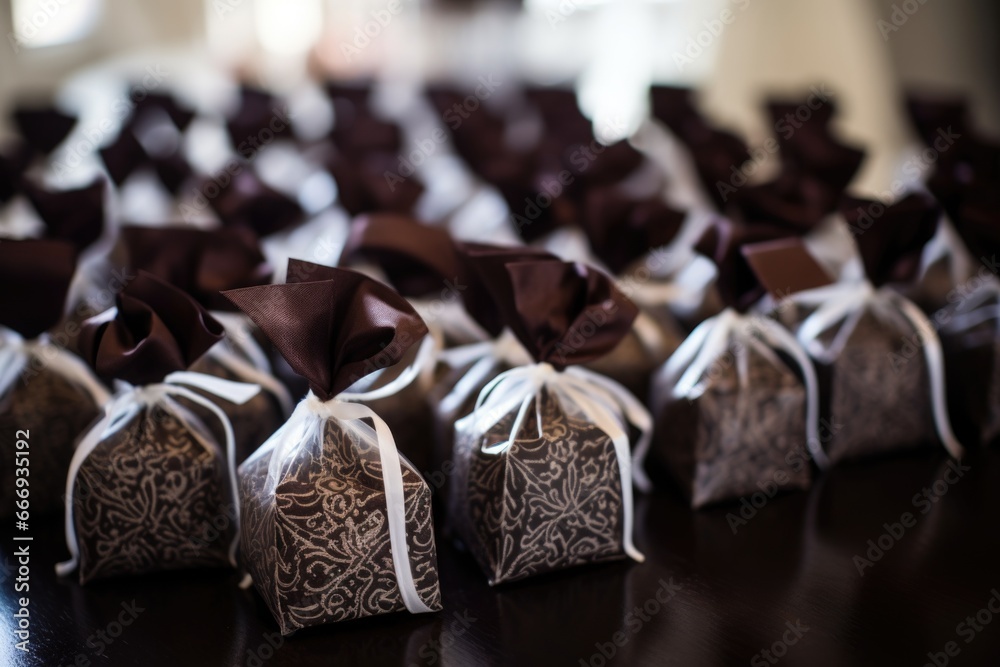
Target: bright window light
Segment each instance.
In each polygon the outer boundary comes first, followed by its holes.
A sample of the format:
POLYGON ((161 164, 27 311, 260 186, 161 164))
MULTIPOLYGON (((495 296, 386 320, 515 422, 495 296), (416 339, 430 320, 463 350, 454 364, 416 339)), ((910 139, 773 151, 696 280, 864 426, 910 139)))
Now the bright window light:
POLYGON ((295 2, 288 2, 284 0, 255 0, 254 10, 257 32, 263 47, 276 54, 292 55, 304 52, 311 48, 320 35, 323 20, 321 0, 299 0, 295 2))
POLYGON ((81 39, 91 32, 96 25, 101 15, 103 7, 103 0, 12 0, 12 18, 13 28, 11 39, 15 49, 26 48, 37 48, 65 44, 81 39))

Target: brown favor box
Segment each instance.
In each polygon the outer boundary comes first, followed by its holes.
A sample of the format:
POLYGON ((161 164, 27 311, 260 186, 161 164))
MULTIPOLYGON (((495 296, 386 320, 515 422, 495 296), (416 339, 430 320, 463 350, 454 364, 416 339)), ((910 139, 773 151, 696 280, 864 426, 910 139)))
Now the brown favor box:
MULTIPOLYGON (((10 519, 16 510, 15 462, 16 442, 22 438, 18 433, 27 431, 30 455, 30 516, 36 516, 61 511, 66 477, 77 437, 98 415, 100 408, 91 394, 75 380, 56 372, 48 362, 45 348, 39 348, 40 357, 29 353, 24 369, 0 397, 0 455, 5 463, 0 466, 0 519, 10 519)), ((0 325, 30 341, 53 329, 61 319, 67 293, 76 265, 74 249, 68 242, 54 240, 1 240, 0 245, 0 325)))
MULTIPOLYGON (((386 502, 379 451, 329 420, 324 429, 322 445, 315 451, 304 451, 286 471, 271 496, 266 489, 270 453, 256 458, 240 469, 243 526, 242 559, 284 636, 308 626, 406 610, 396 581, 386 515, 386 502)), ((419 596, 433 611, 441 608, 429 488, 412 465, 401 458, 406 508, 406 536, 410 564, 419 596)))
MULTIPOLYGON (((241 466, 239 471, 242 521, 241 548, 243 564, 285 636, 303 627, 406 610, 392 555, 387 504, 380 449, 369 423, 309 415, 323 421, 317 438, 288 443, 281 438, 296 435, 280 429, 269 443, 241 466), (284 461, 272 472, 272 458, 279 447, 292 447, 284 461)), ((356 272, 291 260, 288 272, 292 283, 230 290, 224 294, 253 319, 295 370, 308 380, 312 394, 296 409, 296 413, 335 400, 345 389, 376 369, 401 363, 409 349, 426 335, 426 327, 406 301, 386 286, 356 272)), ((431 505, 431 491, 415 467, 401 454, 408 563, 418 596, 429 612, 441 609, 431 505)))
POLYGON ((623 559, 622 486, 615 449, 609 436, 585 419, 571 416, 557 398, 544 391, 535 401, 542 420, 542 437, 538 437, 536 410, 532 409, 515 443, 500 456, 483 453, 481 443, 506 441, 514 422, 516 409, 479 437, 466 428, 474 416, 470 415, 456 424, 455 465, 449 497, 452 525, 487 576, 491 586, 578 565, 623 559))
MULTIPOLYGON (((692 507, 699 508, 744 497, 763 490, 770 496, 780 490, 808 489, 811 477, 806 437, 807 392, 800 371, 778 353, 762 332, 768 321, 758 322, 743 316, 727 336, 725 350, 710 362, 693 388, 680 395, 675 389, 687 367, 671 370, 668 363, 654 377, 651 389, 651 410, 654 416, 653 460, 663 465, 692 507)), ((765 287, 784 294, 790 283, 816 287, 830 280, 807 254, 801 241, 778 230, 748 227, 721 220, 704 238, 700 247, 720 264, 718 292, 727 302, 727 310, 709 326, 722 326, 725 317, 734 316, 755 303, 765 287)))
MULTIPOLYGON (((831 463, 887 454, 933 444, 940 434, 931 399, 931 382, 922 333, 906 315, 905 298, 897 290, 906 290, 917 275, 923 248, 936 232, 941 209, 931 197, 914 193, 884 208, 884 213, 854 238, 869 286, 882 306, 879 310, 872 303, 860 304, 821 333, 807 348, 815 363, 820 389, 820 416, 833 432, 824 448, 831 463)), ((856 217, 873 203, 863 200, 844 198, 841 209, 850 224, 857 225, 856 217)), ((814 310, 808 306, 787 314, 786 320, 795 332, 814 310)), ((796 285, 785 292, 793 295, 804 287, 796 285)), ((919 316, 919 309, 910 302, 911 309, 919 316)))
MULTIPOLYGON (((75 523, 80 551, 79 572, 81 585, 100 578, 206 566, 230 566, 229 550, 237 529, 228 487, 225 454, 207 431, 195 433, 160 407, 143 410, 119 430, 102 441, 80 465, 73 496, 75 523), (210 451, 200 440, 212 444, 210 451)), ((205 428, 192 420, 193 429, 205 428)))
MULTIPOLYGON (((119 423, 81 460, 69 501, 79 554, 77 562, 81 584, 98 578, 231 563, 229 553, 237 530, 226 452, 198 417, 175 401, 175 412, 158 403, 143 403, 127 422, 119 423)), ((169 373, 185 370, 223 336, 222 327, 187 294, 141 270, 116 297, 117 312, 114 318, 87 321, 80 335, 81 354, 102 379, 120 380, 138 388, 160 384, 169 373)), ((102 430, 111 424, 102 421, 93 426, 102 430)), ((88 432, 80 446, 95 434, 88 432)))
POLYGON ((806 392, 801 380, 777 357, 765 356, 747 345, 716 360, 707 376, 703 390, 695 397, 672 397, 670 385, 662 375, 654 379, 652 410, 655 420, 653 453, 666 467, 693 507, 698 508, 751 495, 773 483, 775 489, 807 489, 810 485, 810 470, 805 443, 806 392))
MULTIPOLYGON (((493 585, 578 565, 625 558, 627 552, 624 535, 625 498, 621 482, 621 469, 611 436, 593 423, 581 406, 545 384, 532 399, 519 432, 511 434, 521 401, 500 416, 489 402, 456 422, 448 503, 449 528, 464 543, 493 585), (510 440, 510 446, 496 450, 492 446, 510 440)), ((629 330, 638 311, 604 274, 582 265, 550 259, 537 259, 497 264, 487 283, 499 313, 526 350, 545 373, 563 373, 566 366, 590 362, 614 348, 629 330)), ((629 426, 616 415, 620 428, 627 432, 629 426)), ((588 393, 593 397, 600 391, 588 384, 588 393)))

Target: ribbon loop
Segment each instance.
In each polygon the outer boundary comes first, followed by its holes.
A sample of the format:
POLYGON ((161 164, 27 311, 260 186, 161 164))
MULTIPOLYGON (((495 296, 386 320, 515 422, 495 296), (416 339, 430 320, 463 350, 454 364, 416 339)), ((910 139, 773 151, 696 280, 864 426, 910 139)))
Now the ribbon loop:
POLYGON ((933 326, 919 308, 908 299, 886 287, 876 289, 866 280, 837 283, 826 287, 795 293, 789 297, 793 302, 805 305, 819 305, 818 309, 809 316, 798 329, 796 337, 813 358, 819 358, 818 338, 824 332, 840 323, 841 327, 829 351, 821 356, 832 359, 839 354, 866 308, 883 321, 893 317, 900 317, 919 334, 928 370, 930 397, 937 434, 943 445, 954 458, 961 458, 964 451, 951 429, 945 396, 944 357, 940 341, 933 326))
MULTIPOLYGON (((501 421, 516 406, 520 406, 507 439, 492 445, 482 444, 482 452, 496 456, 507 450, 517 439, 531 404, 535 402, 538 411, 537 398, 542 389, 547 389, 578 408, 588 420, 607 435, 614 446, 621 480, 623 513, 623 548, 627 555, 638 562, 644 561, 644 556, 634 545, 632 536, 634 519, 633 482, 643 490, 649 488, 649 482, 642 470, 642 459, 646 453, 651 432, 652 420, 645 408, 622 386, 614 381, 582 368, 570 366, 562 373, 546 362, 514 368, 499 375, 484 387, 480 393, 470 421, 477 434, 484 433, 501 421), (634 462, 630 450, 626 423, 632 423, 641 433, 636 449, 634 462)), ((539 415, 537 427, 542 437, 542 423, 539 415)))
POLYGON ((144 409, 159 406, 178 420, 206 448, 212 447, 201 436, 193 421, 194 415, 189 415, 171 398, 182 397, 207 409, 219 419, 225 434, 225 451, 231 500, 234 510, 234 537, 229 549, 230 562, 235 567, 240 531, 240 505, 235 460, 235 441, 231 423, 224 411, 212 401, 182 385, 186 385, 200 389, 228 401, 240 404, 251 398, 259 392, 260 386, 234 382, 195 372, 177 372, 169 374, 161 383, 135 387, 123 382, 117 384, 118 392, 106 405, 102 417, 86 432, 77 445, 67 476, 65 499, 65 533, 67 546, 71 555, 69 560, 56 565, 56 573, 61 577, 76 569, 79 562, 79 546, 73 517, 74 495, 76 479, 85 460, 99 444, 122 428, 144 409))
POLYGON ((738 338, 780 364, 770 348, 780 349, 788 353, 801 369, 806 395, 806 445, 814 461, 822 469, 828 466, 829 460, 822 447, 818 432, 819 410, 819 387, 812 362, 797 340, 778 323, 766 316, 747 317, 728 307, 720 314, 703 322, 688 337, 666 363, 663 373, 665 379, 672 386, 671 395, 675 398, 690 398, 700 396, 703 377, 710 366, 730 349, 731 339, 738 338), (763 341, 757 340, 758 335, 763 341))
POLYGON ((16 332, 4 327, 0 327, 0 397, 4 396, 11 390, 23 371, 31 365, 33 359, 39 360, 44 367, 74 383, 84 390, 98 406, 104 405, 110 398, 108 391, 95 377, 83 361, 68 351, 54 344, 45 334, 34 340, 26 340, 16 332))

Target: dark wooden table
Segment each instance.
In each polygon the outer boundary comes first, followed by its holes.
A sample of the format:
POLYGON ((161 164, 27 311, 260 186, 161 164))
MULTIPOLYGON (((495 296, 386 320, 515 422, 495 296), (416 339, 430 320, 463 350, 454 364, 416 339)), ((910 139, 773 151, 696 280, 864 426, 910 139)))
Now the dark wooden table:
POLYGON ((936 450, 916 454, 836 469, 821 479, 810 492, 757 499, 756 514, 744 508, 745 524, 736 523, 739 504, 693 513, 668 491, 638 500, 637 542, 648 558, 644 565, 621 563, 583 568, 491 590, 470 558, 439 539, 439 561, 446 611, 428 616, 397 615, 312 629, 282 641, 262 601, 251 591, 239 590, 235 571, 194 571, 102 582, 84 587, 55 577, 51 564, 66 555, 59 524, 32 526, 30 591, 31 637, 29 654, 14 649, 15 564, 11 529, 4 529, 0 543, 0 563, 12 565, 2 576, 0 665, 240 665, 277 667, 319 665, 409 666, 528 665, 925 665, 1000 665, 1000 612, 1000 593, 1000 456, 979 454, 959 476, 936 450))

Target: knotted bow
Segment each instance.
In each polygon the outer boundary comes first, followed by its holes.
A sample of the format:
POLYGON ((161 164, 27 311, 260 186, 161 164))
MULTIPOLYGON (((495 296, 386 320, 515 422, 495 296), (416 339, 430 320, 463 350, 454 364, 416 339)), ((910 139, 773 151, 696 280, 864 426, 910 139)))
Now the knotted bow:
MULTIPOLYGON (((310 443, 323 442, 325 426, 328 420, 334 420, 346 431, 375 447, 379 452, 383 475, 392 560, 400 593, 407 610, 412 613, 423 613, 432 611, 419 597, 410 563, 406 539, 406 506, 400 457, 390 427, 369 407, 361 403, 394 394, 414 380, 419 373, 421 361, 416 361, 397 378, 385 386, 371 392, 343 394, 324 402, 311 391, 298 405, 286 423, 280 428, 251 456, 240 467, 241 472, 248 466, 266 454, 270 453, 265 490, 272 495, 296 454, 310 443), (375 428, 367 425, 366 419, 371 421, 375 428)), ((418 359, 425 350, 434 350, 426 342, 418 354, 418 359)), ((250 585, 248 577, 242 585, 250 585)))
POLYGON ((930 395, 937 434, 948 451, 954 458, 962 458, 963 449, 951 430, 945 395, 945 385, 943 353, 940 341, 933 326, 918 307, 900 294, 886 287, 875 288, 868 280, 842 282, 796 293, 789 297, 793 302, 806 306, 819 307, 802 323, 797 332, 797 339, 813 358, 828 360, 838 356, 866 310, 870 311, 882 321, 902 318, 919 334, 927 365, 930 383, 930 395), (822 350, 817 338, 826 331, 842 322, 841 326, 828 349, 822 350))
POLYGON ((5 396, 13 387, 17 380, 34 359, 38 359, 44 366, 83 388, 99 407, 109 400, 109 393, 80 359, 67 351, 53 344, 45 333, 34 340, 26 340, 18 333, 5 327, 0 327, 0 397, 5 396))
MULTIPOLYGON (((474 411, 461 421, 472 420, 474 433, 485 433, 517 407, 518 411, 508 438, 498 444, 482 446, 483 453, 498 455, 506 451, 517 440, 532 402, 536 404, 536 412, 540 413, 540 404, 536 399, 543 389, 550 391, 565 405, 575 405, 585 417, 610 438, 614 447, 619 468, 623 498, 623 546, 627 555, 638 562, 644 561, 644 556, 635 548, 632 537, 634 516, 632 482, 644 490, 651 486, 641 469, 648 449, 651 436, 652 420, 648 412, 627 389, 610 379, 575 365, 559 373, 551 364, 543 362, 515 368, 500 374, 482 389, 474 411), (626 421, 641 431, 634 454, 630 453, 626 421)), ((542 419, 539 413, 537 423, 540 437, 542 437, 542 419)))
POLYGON ((822 449, 818 431, 819 407, 819 392, 818 383, 812 363, 798 341, 778 323, 768 317, 743 315, 728 307, 720 314, 706 320, 697 326, 666 363, 664 371, 675 398, 690 397, 695 393, 700 394, 699 388, 703 376, 713 362, 726 353, 730 346, 737 342, 748 346, 777 364, 782 364, 770 348, 776 348, 787 352, 796 362, 802 371, 806 392, 806 443, 811 456, 822 470, 830 462, 822 449))

